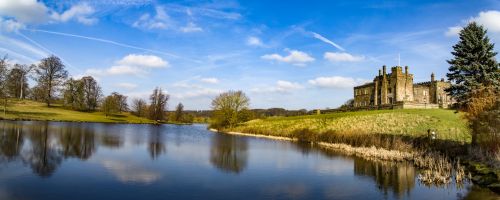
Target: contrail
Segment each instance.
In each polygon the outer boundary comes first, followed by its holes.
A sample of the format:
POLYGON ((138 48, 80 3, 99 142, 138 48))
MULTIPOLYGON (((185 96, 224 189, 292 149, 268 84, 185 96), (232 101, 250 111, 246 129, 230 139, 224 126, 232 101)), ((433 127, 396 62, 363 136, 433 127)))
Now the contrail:
POLYGON ((25 29, 27 30, 52 34, 79 38, 102 42, 119 46, 124 47, 140 50, 146 51, 150 52, 164 55, 177 58, 181 58, 180 56, 170 53, 140 47, 117 42, 111 40, 93 37, 86 36, 73 34, 67 33, 50 31, 37 29, 25 29))
POLYGON ((7 52, 7 56, 8 54, 12 54, 18 57, 23 59, 25 61, 29 61, 31 63, 35 63, 36 61, 36 59, 26 56, 22 54, 9 49, 4 48, 0 47, 0 51, 2 51, 7 52))
POLYGON ((326 38, 319 34, 314 32, 310 32, 313 36, 314 38, 318 39, 335 47, 342 51, 345 51, 345 49, 340 46, 332 41, 326 38))
MULTIPOLYGON (((46 48, 37 42, 28 37, 20 32, 17 32, 17 34, 21 36, 27 40, 40 48, 45 51, 51 54, 56 55, 58 55, 57 54, 50 50, 46 48)), ((68 62, 60 56, 58 56, 63 62, 71 68, 74 69, 79 72, 81 72, 83 71, 75 67, 68 62)))

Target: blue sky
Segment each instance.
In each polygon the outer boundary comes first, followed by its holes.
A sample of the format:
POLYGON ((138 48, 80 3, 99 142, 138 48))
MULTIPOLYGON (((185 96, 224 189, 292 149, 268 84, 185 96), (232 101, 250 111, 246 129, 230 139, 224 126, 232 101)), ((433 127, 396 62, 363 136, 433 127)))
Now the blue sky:
POLYGON ((408 65, 417 82, 429 80, 432 71, 440 78, 446 75, 452 45, 457 43, 457 31, 469 21, 476 21, 488 28, 490 37, 494 43, 500 42, 500 1, 294 1, 170 1, 136 0, 65 1, 1 0, 0 5, 0 54, 8 54, 11 62, 34 63, 51 54, 61 57, 72 77, 91 75, 97 78, 105 94, 116 91, 134 98, 146 98, 157 85, 171 94, 170 107, 181 101, 187 109, 209 109, 211 99, 221 92, 228 90, 243 90, 251 99, 251 108, 283 107, 290 109, 335 108, 352 97, 352 86, 372 80, 382 65, 393 66, 398 64, 398 53, 402 66, 408 65))

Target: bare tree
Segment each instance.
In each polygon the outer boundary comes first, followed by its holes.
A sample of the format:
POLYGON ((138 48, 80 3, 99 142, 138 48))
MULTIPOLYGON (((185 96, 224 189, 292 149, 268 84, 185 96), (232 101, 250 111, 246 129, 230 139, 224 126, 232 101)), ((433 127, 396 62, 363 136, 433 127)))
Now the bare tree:
POLYGON ((110 96, 106 96, 103 101, 101 107, 102 112, 107 116, 114 113, 118 112, 118 107, 116 99, 116 97, 112 95, 108 95, 110 96))
POLYGON ((81 79, 83 87, 83 92, 85 108, 88 111, 93 111, 97 108, 99 99, 102 95, 101 89, 96 80, 91 76, 86 76, 81 79))
POLYGON ((167 108, 167 102, 169 98, 169 95, 163 93, 162 89, 158 87, 154 89, 153 93, 150 97, 150 105, 149 109, 150 115, 149 114, 150 119, 154 120, 159 121, 164 119, 165 112, 167 108))
POLYGON ((53 94, 57 87, 61 85, 67 77, 68 75, 64 65, 58 57, 52 55, 50 57, 42 59, 35 71, 37 75, 37 81, 39 86, 45 90, 44 94, 45 98, 45 103, 46 101, 48 107, 50 107, 50 102, 53 97, 53 94))
POLYGON ((134 98, 132 101, 132 113, 137 116, 142 117, 146 116, 147 109, 147 105, 145 100, 138 98, 134 98))
POLYGON ((8 68, 7 57, 6 55, 2 58, 0 58, 0 97, 3 99, 4 115, 6 114, 6 110, 8 98, 9 97, 7 89, 7 84, 8 68))
POLYGON ((65 86, 63 94, 64 105, 71 108, 71 109, 78 110, 82 110, 84 107, 84 101, 83 84, 81 80, 76 80, 72 78, 71 78, 65 82, 64 86, 65 86))
POLYGON ((20 80, 20 86, 19 91, 20 89, 20 94, 19 98, 22 99, 24 99, 25 95, 25 88, 28 88, 27 83, 27 77, 36 66, 34 65, 15 65, 15 69, 16 68, 20 71, 21 75, 20 80))
POLYGON ((7 80, 7 84, 9 95, 12 97, 17 97, 20 99, 24 99, 25 95, 29 88, 28 86, 28 82, 27 77, 34 67, 34 65, 15 64, 11 70, 10 71, 7 80))
POLYGON ((128 109, 127 98, 128 97, 117 92, 114 92, 110 95, 113 97, 119 113, 120 112, 127 111, 128 109))

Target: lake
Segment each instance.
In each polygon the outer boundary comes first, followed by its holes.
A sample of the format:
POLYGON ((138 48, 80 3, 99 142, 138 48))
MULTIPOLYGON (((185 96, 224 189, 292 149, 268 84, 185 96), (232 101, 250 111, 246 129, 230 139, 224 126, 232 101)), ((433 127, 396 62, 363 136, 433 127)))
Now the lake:
POLYGON ((255 199, 463 199, 490 199, 499 198, 488 191, 469 184, 458 186, 453 184, 445 187, 427 186, 420 184, 417 178, 419 172, 411 164, 376 162, 344 155, 307 144, 214 133, 207 131, 206 125, 155 125, 43 122, 0 121, 0 199, 26 200, 35 199, 59 199, 63 200, 94 199, 255 199))

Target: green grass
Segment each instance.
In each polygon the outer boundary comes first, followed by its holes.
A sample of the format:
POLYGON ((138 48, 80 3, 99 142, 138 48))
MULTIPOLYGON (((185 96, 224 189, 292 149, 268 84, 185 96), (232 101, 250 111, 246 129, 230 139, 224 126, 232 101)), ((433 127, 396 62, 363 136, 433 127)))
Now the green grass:
POLYGON ((135 116, 127 112, 106 116, 101 112, 83 112, 71 110, 62 107, 61 105, 55 104, 48 108, 45 103, 38 102, 27 100, 9 100, 9 106, 7 107, 7 111, 4 115, 3 106, 0 109, 0 119, 21 120, 30 120, 53 121, 63 121, 86 122, 122 123, 154 123, 151 120, 135 116))
POLYGON ((456 113, 452 110, 436 109, 409 109, 407 110, 381 110, 367 111, 349 112, 315 115, 311 115, 288 117, 275 117, 253 120, 240 125, 230 130, 249 133, 261 134, 278 136, 293 137, 295 132, 302 129, 307 129, 315 133, 320 133, 331 132, 348 135, 367 134, 378 134, 401 135, 413 137, 418 137, 427 135, 427 129, 436 130, 438 139, 462 142, 470 142, 471 138, 466 120, 462 118, 463 113, 456 113))

